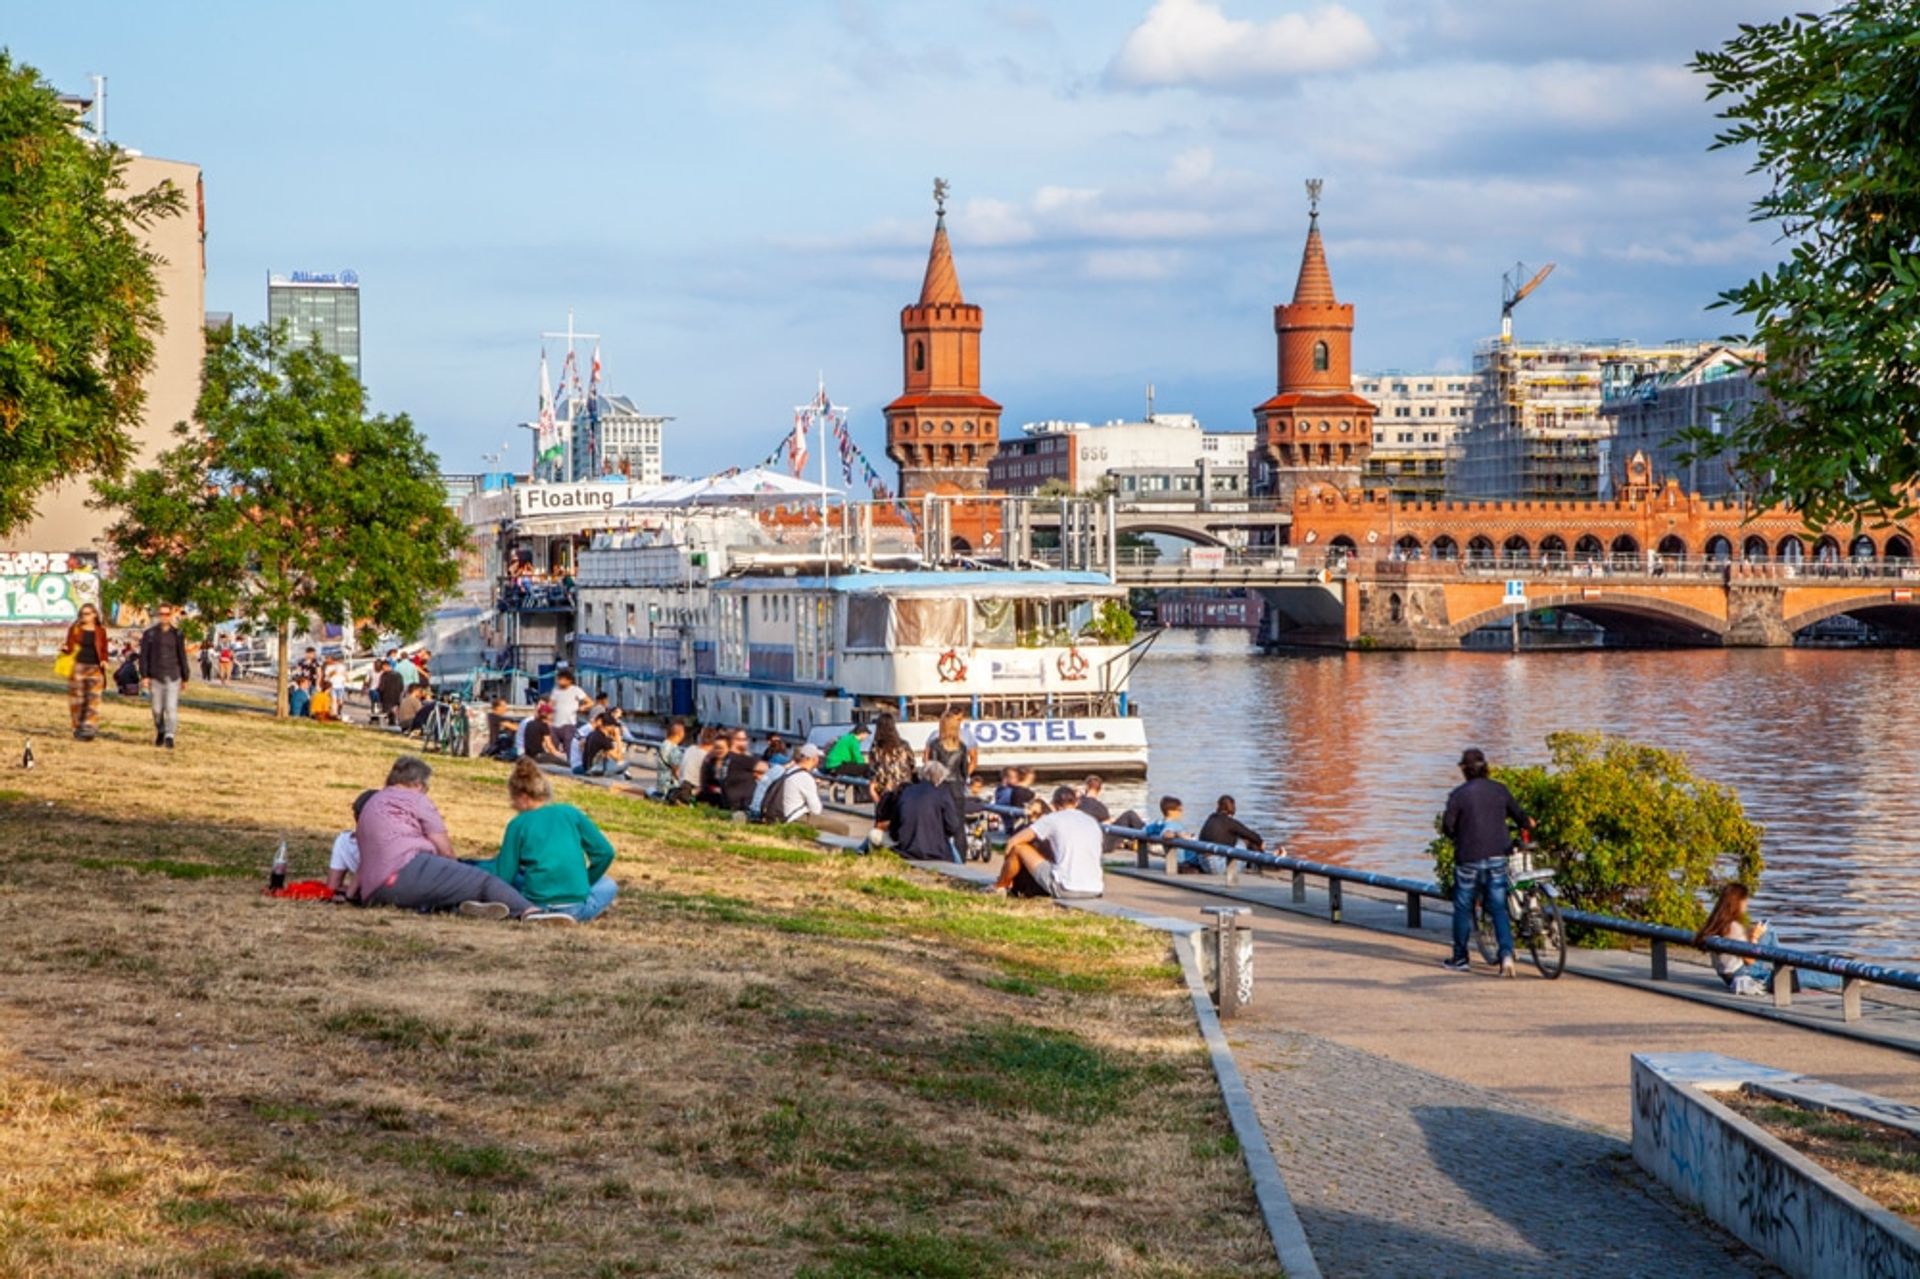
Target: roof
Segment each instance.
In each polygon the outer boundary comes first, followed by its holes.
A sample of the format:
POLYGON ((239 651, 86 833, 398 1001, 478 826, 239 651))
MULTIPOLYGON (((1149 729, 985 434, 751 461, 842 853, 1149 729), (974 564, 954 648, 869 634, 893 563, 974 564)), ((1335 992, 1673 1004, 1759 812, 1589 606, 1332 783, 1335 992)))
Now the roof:
POLYGON ((1311 304, 1332 304, 1337 302, 1316 218, 1311 222, 1292 300, 1292 305, 1311 304))
POLYGON ((918 305, 943 304, 964 304, 964 299, 953 262, 943 214, 937 219, 918 305))
POLYGON ((904 394, 889 402, 886 409, 975 409, 991 411, 999 411, 1002 406, 991 398, 975 393, 933 393, 904 394))
POLYGON ((731 578, 714 581, 715 587, 788 591, 799 589, 824 589, 841 594, 945 593, 960 590, 977 593, 1052 595, 1064 587, 1093 588, 1102 591, 1121 591, 1103 574, 1086 571, 1048 570, 936 570, 889 573, 860 572, 833 576, 780 576, 731 578))
POLYGON ((1330 391, 1320 392, 1310 391, 1293 391, 1277 394, 1255 407, 1255 411, 1290 408, 1327 409, 1344 408, 1374 410, 1378 408, 1374 402, 1361 395, 1343 391, 1330 391))

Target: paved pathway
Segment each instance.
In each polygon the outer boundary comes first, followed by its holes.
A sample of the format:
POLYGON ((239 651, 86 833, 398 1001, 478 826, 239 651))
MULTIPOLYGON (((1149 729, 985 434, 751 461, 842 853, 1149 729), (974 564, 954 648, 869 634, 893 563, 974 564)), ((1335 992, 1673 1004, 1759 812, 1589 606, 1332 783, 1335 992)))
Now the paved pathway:
POLYGON ((1240 1037, 1234 1054, 1247 1078, 1302 1226, 1324 1273, 1356 1279, 1483 1279, 1487 1276, 1570 1275, 1669 1279, 1773 1275, 1777 1273, 1730 1238, 1686 1212, 1636 1167, 1625 1141, 1505 1093, 1464 1084, 1310 1035, 1263 1029, 1240 1037))

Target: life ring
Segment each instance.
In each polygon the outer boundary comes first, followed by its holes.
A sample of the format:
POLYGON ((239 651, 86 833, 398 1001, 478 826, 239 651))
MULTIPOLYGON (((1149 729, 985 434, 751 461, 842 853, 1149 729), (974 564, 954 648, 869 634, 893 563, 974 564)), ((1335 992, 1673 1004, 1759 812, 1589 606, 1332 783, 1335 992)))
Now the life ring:
POLYGON ((1059 673, 1064 680, 1075 681, 1086 678, 1089 667, 1089 660, 1075 646, 1060 655, 1056 664, 1059 673))
POLYGON ((943 682, 959 682, 965 680, 967 673, 967 664, 955 649, 948 649, 937 661, 937 672, 943 682))

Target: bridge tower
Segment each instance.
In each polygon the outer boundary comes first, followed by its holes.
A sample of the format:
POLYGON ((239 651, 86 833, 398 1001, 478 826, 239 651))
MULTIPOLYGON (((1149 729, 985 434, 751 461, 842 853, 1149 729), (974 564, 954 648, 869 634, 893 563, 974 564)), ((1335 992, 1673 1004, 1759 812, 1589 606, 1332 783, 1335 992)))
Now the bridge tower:
POLYGON ((1307 182, 1310 204, 1309 227, 1292 301, 1275 307, 1274 322, 1278 348, 1277 394, 1255 408, 1257 441, 1250 458, 1256 494, 1286 500, 1318 483, 1344 491, 1359 488, 1370 453, 1376 405, 1352 391, 1351 344, 1355 307, 1336 298, 1317 221, 1321 180, 1307 182))
POLYGON ((936 224, 919 300, 901 311, 900 327, 903 337, 903 393, 885 407, 889 456, 899 467, 899 494, 911 500, 927 494, 985 493, 989 461, 998 451, 1000 404, 981 393, 979 344, 982 327, 982 308, 965 302, 952 258, 944 217, 947 183, 935 180, 936 224))

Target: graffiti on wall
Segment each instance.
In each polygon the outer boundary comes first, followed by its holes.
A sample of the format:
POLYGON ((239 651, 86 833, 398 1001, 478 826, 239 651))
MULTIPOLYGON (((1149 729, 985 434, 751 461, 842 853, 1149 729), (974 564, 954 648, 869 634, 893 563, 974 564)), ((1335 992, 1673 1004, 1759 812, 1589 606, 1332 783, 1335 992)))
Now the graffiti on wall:
POLYGON ((0 624, 49 624, 73 622, 82 604, 99 604, 99 580, 96 557, 62 552, 0 552, 0 624))

